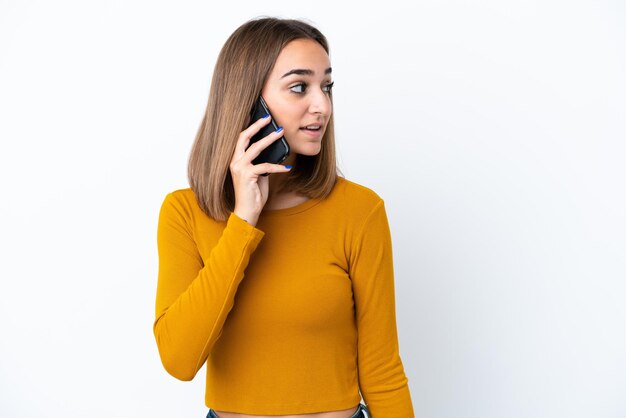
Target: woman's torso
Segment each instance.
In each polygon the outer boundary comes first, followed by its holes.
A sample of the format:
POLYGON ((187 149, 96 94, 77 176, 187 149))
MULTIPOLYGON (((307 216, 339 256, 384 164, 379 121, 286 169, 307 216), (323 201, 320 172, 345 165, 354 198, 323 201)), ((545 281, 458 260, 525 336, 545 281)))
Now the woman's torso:
MULTIPOLYGON (((350 418, 359 409, 358 405, 354 407, 337 411, 322 412, 315 414, 283 415, 255 415, 239 414, 235 412, 228 412, 215 410, 215 413, 221 418, 350 418)), ((283 195, 273 200, 270 204, 266 205, 266 209, 272 210, 295 206, 308 200, 308 198, 299 196, 289 195, 283 195)))
MULTIPOLYGON (((358 405, 354 406, 354 407, 342 410, 331 411, 307 414, 287 415, 274 415, 270 416, 262 415, 250 415, 224 411, 214 410, 219 418, 350 418, 358 411, 358 405)), ((267 210, 274 210, 292 207, 305 202, 310 199, 304 196, 300 196, 295 193, 286 193, 284 194, 278 195, 268 201, 264 208, 267 210)))
POLYGON ((343 410, 309 414, 287 415, 274 415, 270 416, 260 415, 251 415, 228 412, 215 410, 215 412, 219 418, 351 418, 358 409, 358 405, 355 407, 343 410))

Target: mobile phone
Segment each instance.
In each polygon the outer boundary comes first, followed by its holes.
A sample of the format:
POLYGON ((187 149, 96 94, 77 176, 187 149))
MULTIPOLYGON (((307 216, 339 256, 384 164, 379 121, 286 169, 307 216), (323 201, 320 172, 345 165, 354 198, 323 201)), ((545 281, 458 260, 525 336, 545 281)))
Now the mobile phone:
MULTIPOLYGON (((251 163, 258 164, 268 162, 274 164, 279 164, 286 159, 290 152, 288 143, 283 135, 265 148, 261 152, 251 163)), ((251 120, 250 125, 268 114, 271 114, 269 108, 260 94, 251 112, 251 120)), ((248 146, 262 139, 271 133, 278 129, 278 127, 272 115, 270 122, 266 125, 262 127, 260 131, 252 137, 248 146)))

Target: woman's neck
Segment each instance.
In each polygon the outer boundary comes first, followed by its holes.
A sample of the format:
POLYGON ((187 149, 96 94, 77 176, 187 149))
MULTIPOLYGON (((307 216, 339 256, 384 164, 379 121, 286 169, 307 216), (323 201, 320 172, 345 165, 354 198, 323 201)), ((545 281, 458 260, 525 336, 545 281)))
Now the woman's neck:
MULTIPOLYGON (((288 177, 289 173, 273 173, 269 175, 268 198, 264 207, 270 210, 287 208, 296 206, 310 199, 306 196, 302 195, 296 191, 292 190, 283 190, 288 177)), ((291 155, 287 160, 282 163, 285 165, 291 165, 295 167, 295 155, 291 155)))
MULTIPOLYGON (((273 197, 278 196, 284 193, 283 188, 285 184, 288 177, 288 173, 273 173, 269 175, 269 192, 268 201, 273 197)), ((280 164, 285 165, 290 165, 293 167, 291 171, 295 170, 296 158, 296 154, 292 153, 280 164)))

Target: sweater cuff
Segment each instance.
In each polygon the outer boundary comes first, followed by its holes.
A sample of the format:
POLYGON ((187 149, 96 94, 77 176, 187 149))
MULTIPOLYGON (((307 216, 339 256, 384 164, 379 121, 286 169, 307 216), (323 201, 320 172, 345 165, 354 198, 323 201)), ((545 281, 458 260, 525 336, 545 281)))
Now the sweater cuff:
POLYGON ((265 234, 264 232, 249 223, 238 216, 232 211, 227 222, 227 228, 239 233, 243 235, 249 236, 250 240, 254 245, 256 247, 265 234))

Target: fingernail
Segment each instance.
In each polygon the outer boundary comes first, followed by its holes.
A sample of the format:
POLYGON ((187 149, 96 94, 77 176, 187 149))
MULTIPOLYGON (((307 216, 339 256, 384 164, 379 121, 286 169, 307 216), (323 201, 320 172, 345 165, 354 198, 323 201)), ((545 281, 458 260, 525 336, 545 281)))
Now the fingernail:
POLYGON ((291 169, 293 167, 290 165, 285 165, 285 168, 291 169))
POLYGON ((268 115, 263 116, 263 118, 267 118, 271 115, 270 114, 266 114, 268 115))
POLYGON ((279 128, 275 131, 277 133, 283 130, 283 127, 281 127, 279 128))

